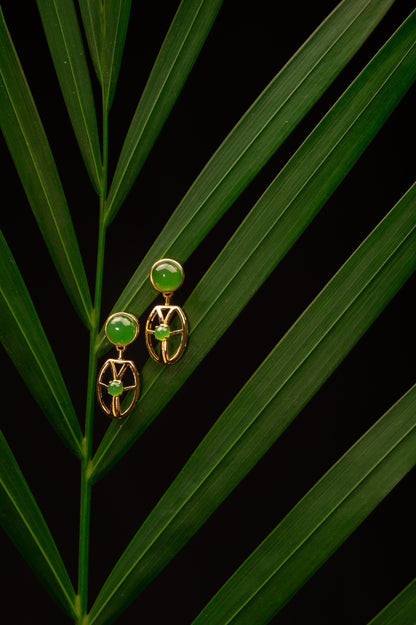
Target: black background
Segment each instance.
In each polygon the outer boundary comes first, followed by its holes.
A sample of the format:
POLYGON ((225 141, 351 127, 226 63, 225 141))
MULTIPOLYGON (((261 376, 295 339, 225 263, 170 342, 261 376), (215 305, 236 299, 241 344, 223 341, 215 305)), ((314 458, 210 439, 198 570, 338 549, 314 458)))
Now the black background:
MULTIPOLYGON (((95 597, 119 555, 211 425, 289 327, 350 254, 414 181, 415 109, 416 91, 413 87, 323 210, 171 403, 113 471, 93 489, 91 552, 91 600, 95 597), (274 322, 265 329, 257 323, 269 301, 276 301, 274 322)), ((415 381, 414 282, 413 276, 297 419, 177 557, 116 622, 125 625, 141 622, 189 624, 232 572, 327 469, 415 381)), ((336 4, 332 1, 275 3, 227 0, 179 99, 133 189, 108 234, 103 295, 103 320, 159 231, 205 163, 257 95, 336 4)), ((363 625, 415 575, 415 474, 413 470, 272 622, 285 625, 307 622, 363 625)), ((77 564, 79 471, 77 464, 54 433, 2 351, 3 399, 1 426, 46 519, 75 584, 77 564)), ((54 270, 3 141, 1 155, 3 203, 1 225, 30 292, 79 414, 84 412, 89 337, 73 311, 54 270)), ((91 286, 94 274, 98 202, 85 173, 59 91, 34 1, 21 3, 10 0, 1 4, 49 139, 68 200, 91 286)), ((294 150, 347 85, 414 6, 412 1, 399 1, 353 61, 185 265, 186 280, 177 303, 183 303, 239 223, 294 150)), ((114 166, 147 76, 176 9, 177 2, 133 2, 124 59, 110 121, 110 163, 114 166)), ((59 612, 7 537, 1 533, 3 610, 12 607, 14 623, 65 623, 68 619, 59 612)), ((94 441, 100 440, 108 421, 97 409, 94 441)), ((142 340, 137 342, 133 356, 140 369, 147 358, 142 340)))

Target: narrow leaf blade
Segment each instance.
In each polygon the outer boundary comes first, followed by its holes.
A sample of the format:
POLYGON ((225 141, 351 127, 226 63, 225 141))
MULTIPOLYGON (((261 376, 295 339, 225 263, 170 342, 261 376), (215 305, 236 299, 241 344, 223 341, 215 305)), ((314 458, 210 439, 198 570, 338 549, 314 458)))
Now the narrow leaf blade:
POLYGON ((408 584, 408 586, 398 595, 375 617, 367 625, 408 625, 415 622, 416 606, 416 578, 408 584))
POLYGON ((414 386, 328 471, 241 566, 220 590, 194 621, 192 625, 222 625, 226 623, 230 625, 267 625, 272 617, 279 611, 313 574, 365 519, 396 485, 416 464, 416 386, 414 386))
POLYGON ((101 64, 104 87, 105 99, 107 103, 107 108, 109 111, 113 99, 119 73, 124 47, 131 7, 131 0, 104 0, 103 11, 104 9, 104 45, 102 51, 102 60, 101 64))
POLYGON ((416 183, 348 260, 282 339, 216 422, 171 486, 145 521, 122 555, 103 587, 91 611, 91 624, 101 625, 112 621, 168 563, 266 452, 340 363, 416 268, 416 215, 414 210, 416 183))
POLYGON ((123 146, 111 186, 107 203, 107 218, 109 222, 113 219, 137 177, 194 64, 214 22, 223 0, 182 0, 157 58, 134 115, 123 146))
POLYGON ((101 0, 79 0, 78 4, 80 8, 82 20, 87 39, 88 45, 96 74, 101 85, 102 80, 101 73, 102 28, 103 17, 102 12, 103 9, 101 0))
MULTIPOLYGON (((176 364, 173 372, 170 367, 163 369, 149 361, 142 371, 144 393, 137 408, 121 427, 110 425, 96 453, 93 464, 93 479, 99 479, 127 450, 154 419, 225 331, 318 212, 364 150, 416 77, 416 13, 414 13, 375 57, 319 124, 265 192, 186 302, 184 308, 189 318, 191 331, 186 357, 176 364), (228 304, 230 299, 236 303, 232 308, 228 304)), ((139 290, 133 305, 128 308, 136 314, 141 313, 144 302, 139 290)), ((119 300, 120 309, 125 296, 125 292, 119 300)))
POLYGON ((0 523, 46 589, 68 616, 75 618, 75 593, 67 572, 48 528, 34 498, 2 433, 0 431, 0 523))
MULTIPOLYGON (((344 0, 312 35, 263 92, 228 136, 190 188, 139 267, 127 288, 131 291, 146 282, 148 269, 156 259, 166 257, 176 258, 183 263, 288 136, 356 52, 392 4, 394 0, 344 0)), ((140 137, 140 145, 144 146, 148 142, 140 129, 149 115, 143 110, 144 121, 128 134, 111 187, 108 204, 108 215, 110 222, 138 174, 138 170, 133 164, 134 144, 140 137)), ((147 293, 147 305, 151 302, 150 289, 147 293)))
POLYGON ((98 192, 101 186, 101 160, 99 139, 93 94, 79 27, 73 0, 36 0, 50 51, 67 109, 82 156, 94 187, 98 192))
POLYGON ((0 231, 0 340, 30 391, 52 426, 68 447, 77 457, 82 457, 82 434, 67 390, 57 363, 20 273, 4 238, 0 231))
POLYGON ((87 281, 76 237, 61 184, 45 133, 5 22, 0 8, 0 126, 39 227, 64 286, 76 310, 86 325, 90 327, 92 303, 87 281))

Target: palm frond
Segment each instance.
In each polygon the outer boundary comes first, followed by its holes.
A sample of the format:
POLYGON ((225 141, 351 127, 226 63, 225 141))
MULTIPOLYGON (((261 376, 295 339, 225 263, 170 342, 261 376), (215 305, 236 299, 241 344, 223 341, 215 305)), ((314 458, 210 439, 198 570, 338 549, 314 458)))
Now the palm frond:
POLYGON ((9 536, 45 587, 67 615, 74 618, 76 616, 75 593, 67 572, 51 535, 43 517, 12 453, 2 433, 0 431, 0 493, 1 509, 0 522, 4 530, 9 536))
MULTIPOLYGON (((155 418, 205 356, 294 243, 344 177, 416 77, 416 11, 368 65, 320 123, 268 188, 185 304, 189 316, 192 342, 189 347, 188 359, 177 364, 174 370, 160 368, 152 362, 147 363, 142 372, 145 389, 136 411, 121 425, 111 423, 93 459, 93 480, 98 479, 120 458, 155 418), (227 302, 231 300, 237 302, 231 308, 227 302)), ((127 287, 120 300, 126 298, 127 287)))
POLYGON ((60 277, 76 310, 85 324, 90 327, 92 305, 88 285, 82 260, 65 197, 52 154, 40 119, 21 66, 5 23, 3 14, 0 9, 0 72, 1 88, 0 109, 0 126, 39 227, 60 277))
MULTIPOLYGON (((19 58, 0 10, 0 124, 12 161, 3 185, 20 181, 52 260, 76 312, 89 331, 89 349, 65 293, 44 275, 42 239, 19 221, 23 194, 3 214, 7 241, 0 233, 0 340, 17 369, 3 378, 4 417, 0 439, 0 523, 61 610, 78 625, 106 625, 141 620, 246 625, 310 620, 310 604, 332 594, 320 577, 383 509, 414 474, 416 388, 407 367, 411 345, 402 327, 405 297, 416 265, 416 182, 402 150, 412 132, 405 124, 416 78, 416 10, 410 0, 347 0, 275 6, 217 0, 182 0, 155 6, 126 0, 39 0, 24 7, 24 22, 15 3, 3 7, 19 51, 19 58), (126 310, 140 317, 142 332, 127 352, 140 369, 141 393, 137 407, 122 421, 95 420, 98 360, 109 347, 102 328, 102 312, 126 310), (156 295, 148 280, 150 267, 161 257, 172 257, 185 265, 186 279, 174 302, 183 307, 190 323, 189 342, 181 361, 165 367, 144 356, 144 314, 156 295), (78 561, 74 555, 73 491, 68 471, 80 460, 78 561), (356 360, 374 334, 379 342, 369 360, 379 379, 356 360), (328 392, 343 382, 332 409, 325 405, 328 392), (54 429, 74 455, 60 456, 54 429), (87 282, 80 246, 89 272, 95 263, 95 281, 87 282), (352 364, 361 367, 351 381, 344 372, 352 364), (99 480, 117 464, 113 479, 99 480), (69 576, 78 569, 77 591, 69 576), (285 36, 297 29, 293 46, 285 36), (290 617, 292 604, 303 616, 290 617), (122 614, 140 593, 139 603, 122 614), (327 441, 331 451, 318 458, 327 441), (321 585, 306 602, 305 593, 321 585), (46 491, 54 497, 48 510, 46 491)), ((415 608, 412 562, 388 594, 379 587, 377 603, 356 616, 375 625, 409 625, 415 608)), ((15 620, 25 622, 45 599, 32 593, 33 601, 14 601, 15 620)), ((322 625, 328 613, 318 608, 322 625)))

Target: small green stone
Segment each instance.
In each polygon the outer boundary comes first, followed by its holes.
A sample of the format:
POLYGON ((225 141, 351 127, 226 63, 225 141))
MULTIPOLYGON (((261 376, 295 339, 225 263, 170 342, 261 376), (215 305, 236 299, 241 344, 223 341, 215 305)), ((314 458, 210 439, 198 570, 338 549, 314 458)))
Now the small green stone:
POLYGON ((183 271, 180 265, 175 261, 169 259, 165 259, 156 263, 152 269, 151 276, 154 287, 161 292, 170 292, 175 290, 182 284, 183 278, 183 271))
POLYGON ((156 339, 160 341, 164 340, 169 338, 170 334, 170 330, 168 326, 163 324, 156 327, 154 333, 156 339))
POLYGON ((122 382, 119 380, 112 380, 108 385, 108 393, 112 396, 118 396, 122 394, 124 389, 123 386, 122 382))
POLYGON ((106 333, 109 340, 114 344, 120 346, 126 346, 134 340, 137 334, 137 325, 131 317, 124 313, 118 313, 111 316, 107 322, 106 327, 106 333))

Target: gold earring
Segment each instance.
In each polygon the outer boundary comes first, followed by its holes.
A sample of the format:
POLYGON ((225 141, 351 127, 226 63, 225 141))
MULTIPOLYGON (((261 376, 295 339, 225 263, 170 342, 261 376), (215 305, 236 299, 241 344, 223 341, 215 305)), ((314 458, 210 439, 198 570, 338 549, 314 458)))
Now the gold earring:
POLYGON ((97 398, 101 408, 108 415, 116 419, 121 419, 131 412, 138 399, 140 387, 139 374, 133 361, 122 359, 125 348, 137 338, 139 331, 139 323, 135 316, 125 312, 119 312, 111 315, 106 321, 105 330, 106 337, 116 348, 118 352, 118 358, 112 358, 107 360, 100 370, 97 381, 97 398), (127 408, 122 411, 120 399, 125 391, 133 391, 133 395, 127 408), (110 396, 112 402, 105 401, 103 393, 106 388, 106 395, 110 396), (127 377, 127 384, 122 381, 127 377))
POLYGON ((157 363, 170 364, 177 362, 184 353, 188 338, 188 325, 186 317, 181 308, 170 304, 174 291, 180 287, 184 279, 184 272, 182 266, 176 261, 169 259, 161 259, 152 266, 150 273, 150 280, 153 287, 162 294, 165 299, 165 304, 155 306, 151 312, 146 322, 145 335, 146 344, 150 355, 157 363))

